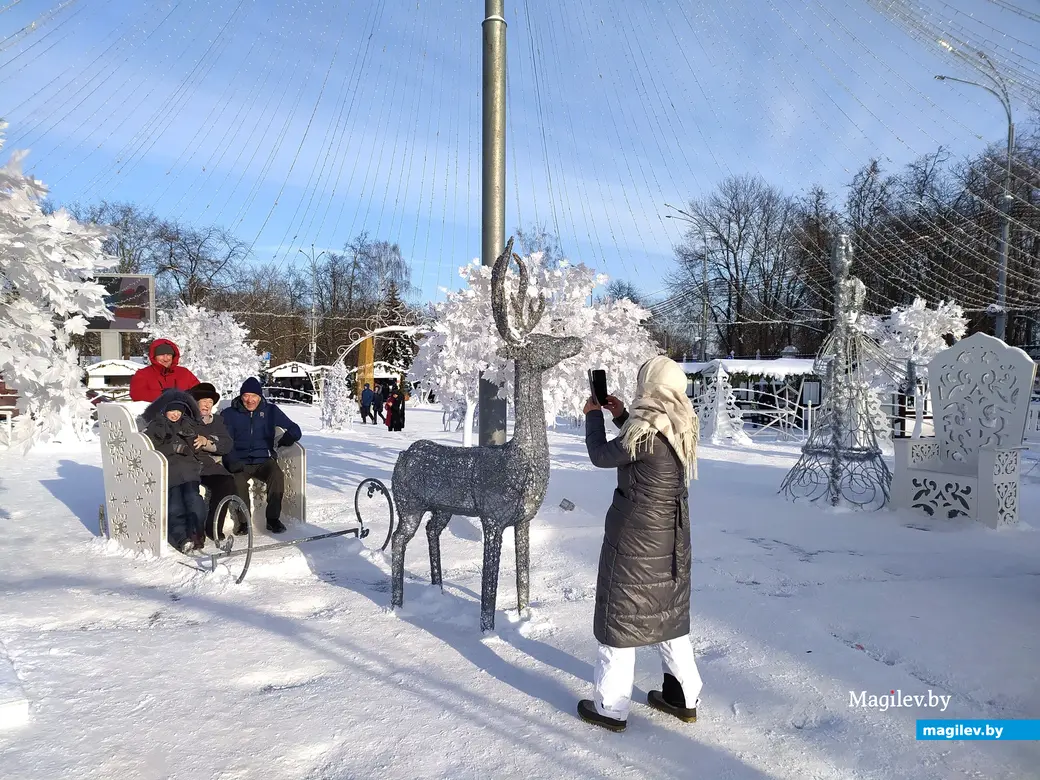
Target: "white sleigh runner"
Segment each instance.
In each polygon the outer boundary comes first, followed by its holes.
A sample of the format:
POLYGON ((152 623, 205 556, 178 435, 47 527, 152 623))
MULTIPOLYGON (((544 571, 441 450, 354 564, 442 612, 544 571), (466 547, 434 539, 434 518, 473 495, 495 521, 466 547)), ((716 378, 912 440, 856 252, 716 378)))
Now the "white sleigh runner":
POLYGON ((895 438, 895 466, 893 496, 897 507, 912 509, 939 518, 969 517, 995 529, 1018 523, 1021 452, 1036 366, 1026 353, 986 334, 975 334, 938 354, 928 366, 936 435, 930 438, 895 438))
MULTIPOLYGON (((107 521, 101 524, 106 536, 135 551, 146 551, 158 557, 168 554, 171 548, 166 545, 168 480, 166 457, 155 450, 149 438, 139 431, 133 409, 122 403, 103 403, 98 406, 107 521)), ((288 447, 277 449, 278 462, 285 476, 282 517, 306 522, 306 452, 298 442, 288 447)), ((252 479, 250 489, 252 524, 261 528, 265 522, 266 494, 264 485, 252 479)))

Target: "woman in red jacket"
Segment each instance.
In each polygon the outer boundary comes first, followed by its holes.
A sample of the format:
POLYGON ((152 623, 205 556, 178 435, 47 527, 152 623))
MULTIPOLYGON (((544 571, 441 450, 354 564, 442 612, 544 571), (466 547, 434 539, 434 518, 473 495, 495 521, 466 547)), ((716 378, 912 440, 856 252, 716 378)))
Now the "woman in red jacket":
POLYGON ((179 365, 180 352, 176 344, 166 339, 156 339, 150 346, 149 351, 150 365, 142 368, 135 373, 130 382, 130 397, 132 401, 140 401, 151 402, 156 400, 165 389, 176 389, 186 391, 199 384, 199 380, 187 369, 179 365))

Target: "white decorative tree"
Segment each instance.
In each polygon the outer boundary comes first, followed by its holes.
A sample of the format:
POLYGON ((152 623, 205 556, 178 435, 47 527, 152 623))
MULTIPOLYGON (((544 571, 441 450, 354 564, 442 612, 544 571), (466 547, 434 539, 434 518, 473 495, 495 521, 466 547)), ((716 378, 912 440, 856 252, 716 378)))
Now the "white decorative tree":
POLYGON ((337 431, 342 430, 351 426, 355 404, 352 394, 351 382, 346 369, 342 362, 337 360, 331 366, 325 376, 320 417, 322 429, 337 431))
POLYGON ((412 375, 428 383, 444 408, 453 409, 464 404, 466 411, 464 430, 464 446, 472 446, 473 419, 476 408, 479 374, 483 370, 491 381, 505 381, 506 386, 500 395, 511 393, 511 378, 506 361, 496 353, 503 343, 493 322, 490 301, 490 270, 474 263, 459 270, 469 286, 459 291, 447 293, 446 301, 435 305, 433 329, 421 340, 419 351, 413 363, 412 375))
POLYGON ((918 376, 926 376, 927 364, 937 354, 948 346, 944 337, 949 336, 958 341, 967 332, 968 322, 961 307, 953 302, 941 302, 933 309, 928 308, 926 301, 917 297, 912 304, 904 307, 894 307, 887 317, 863 316, 858 322, 864 333, 877 341, 884 352, 900 362, 912 360, 918 368, 918 376))
MULTIPOLYGON (((18 395, 17 406, 20 413, 13 427, 13 441, 30 448, 36 442, 64 433, 83 438, 90 431, 93 406, 87 401, 76 349, 70 343, 71 337, 84 334, 88 317, 109 317, 104 305, 105 289, 90 280, 115 261, 103 255, 102 248, 104 230, 78 223, 63 209, 46 215, 41 206, 48 192, 44 184, 21 172, 25 152, 16 151, 0 170, 0 376, 18 395)), ((0 148, 6 123, 0 122, 0 148)))
MULTIPOLYGON (((649 312, 626 299, 590 305, 589 300, 592 290, 607 279, 585 266, 561 262, 549 269, 540 266, 541 253, 535 253, 527 260, 531 276, 528 295, 546 294, 547 308, 535 332, 583 337, 586 347, 580 355, 565 361, 543 374, 543 387, 546 421, 550 426, 561 413, 579 415, 587 397, 587 371, 590 367, 606 369, 611 393, 629 401, 634 393, 636 374, 641 363, 659 352, 643 323, 649 318, 649 312)), ((493 322, 490 303, 490 269, 472 263, 459 271, 468 284, 462 291, 449 293, 445 302, 436 306, 433 330, 422 341, 413 368, 414 375, 427 381, 446 409, 466 405, 464 442, 469 446, 478 388, 478 377, 481 370, 494 381, 505 381, 503 392, 510 399, 512 374, 507 362, 496 353, 503 344, 493 322)))
POLYGON ((227 312, 215 312, 201 307, 179 303, 173 312, 159 312, 155 323, 141 325, 150 340, 161 338, 169 339, 177 344, 181 352, 180 364, 192 371, 201 381, 212 383, 224 397, 236 395, 245 378, 258 375, 262 361, 257 351, 255 342, 249 339, 249 332, 227 312))
MULTIPOLYGON (((959 340, 967 332, 968 322, 961 307, 953 302, 941 302, 931 310, 924 299, 916 298, 913 303, 904 307, 894 307, 887 317, 862 316, 857 324, 864 333, 877 341, 884 352, 907 367, 905 392, 914 398, 915 424, 912 437, 919 438, 922 431, 924 410, 917 378, 927 379, 928 363, 941 351, 947 347, 946 336, 959 340)), ((885 373, 879 368, 874 380, 884 379, 885 373)))
POLYGON ((743 429, 743 420, 727 373, 720 361, 715 372, 709 376, 705 390, 696 403, 702 438, 716 444, 722 444, 728 440, 737 445, 751 445, 751 439, 743 429))

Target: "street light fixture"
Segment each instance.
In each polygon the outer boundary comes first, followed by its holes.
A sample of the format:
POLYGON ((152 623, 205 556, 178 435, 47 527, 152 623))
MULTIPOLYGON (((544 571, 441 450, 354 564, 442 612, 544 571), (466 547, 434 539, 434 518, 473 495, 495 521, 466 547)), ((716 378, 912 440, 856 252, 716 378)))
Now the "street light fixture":
POLYGON ((316 256, 314 254, 314 246, 312 243, 310 255, 298 248, 298 253, 302 254, 311 261, 312 280, 312 284, 310 324, 310 343, 309 347, 310 359, 310 365, 314 366, 316 361, 316 330, 317 332, 315 301, 317 292, 316 287, 316 267, 317 261, 327 252, 324 250, 316 256))
POLYGON ((997 89, 977 82, 946 75, 936 75, 935 80, 950 81, 982 88, 997 98, 1005 110, 1007 121, 1007 146, 1003 204, 1001 210, 1001 230, 999 244, 999 261, 997 287, 997 302, 995 307, 995 336, 1005 341, 1007 317, 1006 303, 1007 293, 1007 272, 1010 231, 1011 186, 1012 159, 1014 144, 1014 126, 1009 95, 1005 84, 994 64, 984 52, 978 50, 977 55, 988 67, 992 74, 980 68, 974 61, 959 52, 945 40, 938 40, 940 46, 955 55, 960 57, 977 69, 995 85, 997 89))

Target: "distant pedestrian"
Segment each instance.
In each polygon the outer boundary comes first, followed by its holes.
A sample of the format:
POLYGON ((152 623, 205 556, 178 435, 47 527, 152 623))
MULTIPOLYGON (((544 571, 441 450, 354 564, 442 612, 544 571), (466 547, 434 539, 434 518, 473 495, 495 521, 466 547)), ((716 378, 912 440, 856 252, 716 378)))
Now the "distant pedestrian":
POLYGON ((372 411, 372 406, 374 399, 374 394, 369 383, 365 383, 364 388, 361 394, 360 403, 361 421, 363 425, 366 422, 368 417, 372 415, 372 421, 374 425, 376 418, 372 411))
POLYGON ((385 404, 386 414, 386 423, 389 431, 403 431, 405 424, 405 398, 403 393, 395 386, 391 391, 385 404))
POLYGON ((373 393, 373 424, 376 424, 376 416, 382 421, 384 420, 384 410, 385 398, 383 394, 382 385, 376 384, 373 393))

